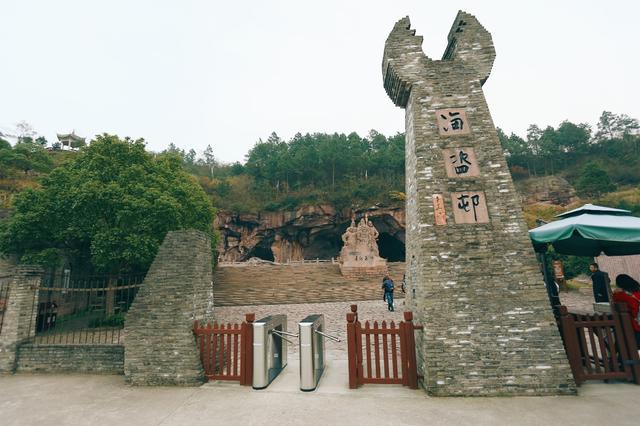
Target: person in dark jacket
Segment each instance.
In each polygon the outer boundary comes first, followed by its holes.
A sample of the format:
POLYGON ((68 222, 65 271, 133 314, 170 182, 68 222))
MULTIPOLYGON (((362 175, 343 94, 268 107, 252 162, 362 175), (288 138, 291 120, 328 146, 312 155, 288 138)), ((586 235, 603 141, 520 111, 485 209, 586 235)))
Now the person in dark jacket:
POLYGON ((593 286, 593 291, 595 302, 600 303, 608 303, 610 290, 609 289, 609 278, 607 273, 600 270, 597 263, 592 263, 588 266, 592 274, 591 278, 593 286))
POLYGON ((388 275, 383 278, 382 288, 384 291, 384 298, 387 302, 389 311, 394 311, 393 304, 393 300, 394 282, 388 275))

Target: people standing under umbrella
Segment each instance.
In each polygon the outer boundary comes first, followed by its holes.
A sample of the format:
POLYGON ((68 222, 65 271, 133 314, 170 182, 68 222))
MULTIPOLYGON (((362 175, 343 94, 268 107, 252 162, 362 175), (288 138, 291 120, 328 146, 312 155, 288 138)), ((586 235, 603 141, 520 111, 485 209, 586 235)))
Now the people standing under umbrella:
POLYGON ((613 293, 613 302, 625 303, 629 309, 636 341, 636 345, 640 350, 640 319, 638 314, 640 309, 640 284, 627 274, 621 274, 616 277, 616 287, 619 287, 613 293))
POLYGON ((610 300, 610 289, 609 285, 610 281, 608 274, 605 272, 600 270, 597 263, 590 263, 589 268, 592 274, 591 278, 593 286, 593 290, 594 298, 596 303, 608 303, 610 300))

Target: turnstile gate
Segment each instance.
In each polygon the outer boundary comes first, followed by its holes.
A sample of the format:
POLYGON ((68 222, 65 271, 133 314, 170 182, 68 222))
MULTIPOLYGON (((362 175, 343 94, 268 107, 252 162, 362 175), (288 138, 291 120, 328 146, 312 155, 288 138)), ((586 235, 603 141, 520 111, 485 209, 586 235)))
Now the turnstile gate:
POLYGON ((315 390, 324 371, 325 366, 324 351, 324 337, 340 342, 338 338, 328 335, 324 333, 324 317, 321 313, 308 316, 299 322, 299 345, 300 367, 300 389, 303 391, 311 391, 315 390))
POLYGON ((253 322, 253 370, 252 387, 255 389, 265 389, 273 380, 287 365, 287 339, 283 336, 290 335, 287 331, 287 320, 286 315, 272 315, 253 322))

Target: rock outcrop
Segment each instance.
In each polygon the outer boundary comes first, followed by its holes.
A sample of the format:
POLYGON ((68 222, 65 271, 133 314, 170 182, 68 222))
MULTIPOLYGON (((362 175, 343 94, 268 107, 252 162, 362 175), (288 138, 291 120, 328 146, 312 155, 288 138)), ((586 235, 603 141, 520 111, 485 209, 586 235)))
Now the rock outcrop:
POLYGON ((554 205, 565 206, 577 200, 576 192, 566 179, 559 176, 547 176, 524 179, 525 180, 514 181, 517 190, 521 197, 522 204, 526 205, 538 203, 552 204, 554 205))
MULTIPOLYGON (((214 224, 221 234, 218 246, 219 262, 233 262, 244 261, 254 257, 281 263, 306 259, 329 259, 338 257, 342 246, 341 236, 350 224, 352 213, 351 209, 338 210, 327 204, 303 206, 295 211, 284 211, 253 214, 234 214, 220 211, 214 224)), ((392 261, 404 261, 405 222, 404 209, 400 207, 379 207, 375 206, 365 210, 352 212, 358 221, 366 212, 380 234, 379 243, 380 256, 392 261)))

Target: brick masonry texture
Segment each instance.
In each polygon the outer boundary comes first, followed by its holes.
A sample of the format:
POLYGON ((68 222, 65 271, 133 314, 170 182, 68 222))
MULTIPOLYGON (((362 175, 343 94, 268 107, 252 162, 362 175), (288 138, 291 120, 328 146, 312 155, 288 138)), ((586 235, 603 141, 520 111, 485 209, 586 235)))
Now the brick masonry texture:
POLYGON ((124 374, 124 347, 120 345, 43 345, 23 344, 18 348, 17 367, 17 373, 78 373, 101 374, 124 374))
MULTIPOLYGON (((214 297, 216 306, 261 305, 332 302, 356 300, 380 300, 382 293, 381 286, 383 275, 368 277, 346 277, 341 275, 338 264, 299 264, 283 265, 246 263, 232 266, 218 266, 214 274, 214 297)), ((396 296, 401 298, 400 285, 405 267, 405 262, 388 263, 389 274, 396 284, 396 296)))
POLYGON ((192 329, 194 320, 211 321, 213 316, 212 264, 210 239, 206 234, 192 229, 168 233, 127 315, 125 325, 125 377, 127 382, 134 385, 170 385, 193 386, 201 384, 205 379, 192 329))
POLYGON ((14 373, 16 366, 16 357, 18 348, 29 336, 35 328, 35 320, 37 312, 35 306, 37 302, 37 288, 40 282, 42 271, 39 267, 23 265, 3 274, 4 280, 8 280, 9 284, 8 298, 7 298, 2 330, 0 334, 0 373, 14 373))
POLYGON ((416 36, 407 17, 397 22, 386 42, 382 67, 385 90, 396 105, 406 109, 407 279, 407 307, 416 313, 416 321, 426 326, 418 342, 419 365, 427 392, 433 395, 447 396, 460 395, 539 395, 574 394, 576 389, 527 232, 519 199, 513 184, 482 89, 490 73, 495 54, 491 36, 472 15, 460 11, 448 36, 449 44, 442 60, 427 59, 422 50, 422 37, 416 36), (486 197, 489 222, 480 224, 455 224, 451 194, 463 191, 482 191, 486 197), (463 147, 474 148, 480 171, 479 176, 456 179, 447 176, 442 150, 463 147), (447 108, 464 109, 471 130, 468 135, 442 136, 437 128, 436 111, 447 108), (433 194, 443 194, 447 224, 435 226, 433 194))

